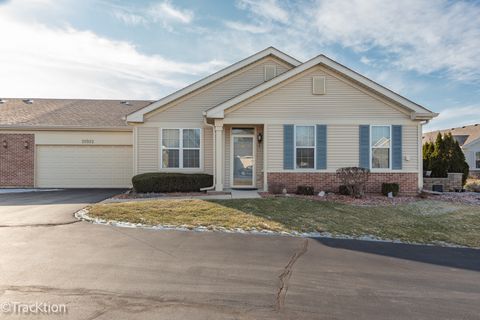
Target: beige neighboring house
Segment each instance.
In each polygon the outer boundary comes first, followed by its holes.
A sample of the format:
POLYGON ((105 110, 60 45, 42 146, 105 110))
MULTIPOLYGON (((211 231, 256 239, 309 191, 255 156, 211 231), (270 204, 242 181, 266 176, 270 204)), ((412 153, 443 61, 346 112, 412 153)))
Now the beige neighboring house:
POLYGON ((67 187, 128 187, 132 175, 148 172, 210 173, 215 177, 211 189, 219 191, 232 188, 255 188, 267 190, 270 183, 283 183, 291 192, 299 185, 312 185, 318 190, 337 191, 339 183, 334 174, 339 167, 357 166, 370 168, 372 173, 367 187, 370 192, 380 192, 381 182, 399 182, 402 193, 416 193, 422 186, 422 125, 437 114, 395 93, 323 55, 318 56, 303 63, 274 48, 269 47, 162 99, 153 101, 45 100, 37 99, 32 102, 7 98, 0 106, 0 147, 0 186, 67 187))
POLYGON ((440 130, 429 132, 424 134, 423 138, 423 142, 430 141, 434 141, 439 133, 443 134, 451 133, 453 137, 459 144, 463 151, 470 170, 470 175, 476 177, 480 178, 480 123, 471 125, 448 129, 440 130))

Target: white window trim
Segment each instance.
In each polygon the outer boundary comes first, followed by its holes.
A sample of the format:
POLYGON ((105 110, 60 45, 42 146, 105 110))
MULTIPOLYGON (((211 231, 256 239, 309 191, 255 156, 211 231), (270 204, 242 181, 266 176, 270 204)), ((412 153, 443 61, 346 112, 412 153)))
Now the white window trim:
POLYGON ((480 151, 476 151, 475 153, 474 151, 474 161, 475 167, 476 169, 480 169, 480 166, 477 165, 477 156, 480 157, 480 151))
MULTIPOLYGON (((369 150, 369 162, 370 170, 373 171, 392 171, 392 125, 370 125, 370 129, 369 150), (372 139, 373 127, 389 127, 390 135, 389 157, 389 167, 387 168, 373 168, 372 163, 372 155, 373 157, 372 149, 374 148, 372 145, 372 139)), ((376 147, 380 149, 382 148, 380 147, 376 147)))
POLYGON ((295 160, 294 163, 294 170, 301 171, 317 170, 316 164, 317 160, 316 158, 318 156, 316 155, 317 143, 317 134, 316 130, 317 130, 316 125, 308 124, 297 124, 299 125, 294 125, 294 155, 293 155, 295 160), (314 149, 314 167, 312 168, 298 168, 297 163, 297 155, 296 157, 297 151, 296 136, 297 130, 297 126, 300 127, 313 127, 314 129, 314 146, 310 147, 300 146, 297 148, 310 148, 314 149))
POLYGON ((160 168, 163 170, 180 170, 178 169, 187 170, 195 170, 202 169, 203 165, 203 155, 202 151, 203 143, 202 144, 203 139, 203 135, 202 128, 160 128, 160 142, 159 140, 160 148, 160 168), (183 148, 183 130, 200 130, 200 143, 199 148, 183 148), (169 147, 163 147, 163 130, 179 130, 179 148, 169 147), (189 167, 185 168, 183 165, 183 150, 199 150, 199 167, 189 167), (179 167, 164 167, 163 162, 163 150, 179 150, 179 167))

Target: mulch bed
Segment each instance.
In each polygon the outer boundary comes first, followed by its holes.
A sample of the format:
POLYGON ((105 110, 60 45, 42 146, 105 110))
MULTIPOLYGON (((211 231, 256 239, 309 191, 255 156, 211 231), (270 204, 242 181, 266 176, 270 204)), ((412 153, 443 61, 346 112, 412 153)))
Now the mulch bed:
POLYGON ((448 192, 438 195, 423 194, 420 196, 402 196, 391 198, 382 195, 368 194, 359 199, 344 195, 329 193, 322 197, 317 195, 310 196, 293 194, 283 195, 275 195, 267 192, 259 193, 263 198, 276 197, 293 197, 306 199, 316 201, 329 201, 352 205, 363 206, 384 206, 404 204, 412 203, 418 201, 427 199, 431 200, 446 201, 472 205, 480 205, 480 194, 478 193, 465 192, 461 193, 448 192))

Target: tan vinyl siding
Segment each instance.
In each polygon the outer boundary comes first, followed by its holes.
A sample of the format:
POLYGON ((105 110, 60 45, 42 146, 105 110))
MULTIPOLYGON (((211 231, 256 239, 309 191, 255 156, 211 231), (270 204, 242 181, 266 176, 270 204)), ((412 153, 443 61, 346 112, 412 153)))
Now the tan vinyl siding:
POLYGON ((204 169, 205 173, 212 174, 213 174, 213 156, 214 158, 213 151, 213 129, 210 127, 206 127, 204 128, 203 129, 203 147, 204 165, 204 169))
POLYGON ((137 144, 138 148, 137 163, 137 173, 139 174, 147 172, 153 172, 158 171, 159 167, 159 129, 154 127, 137 127, 137 144))
POLYGON ((147 116, 147 121, 167 122, 172 121, 177 122, 181 121, 188 122, 198 121, 202 119, 204 111, 219 104, 264 82, 264 69, 265 65, 276 65, 278 74, 285 72, 288 68, 276 60, 271 58, 266 58, 233 74, 225 79, 221 79, 204 89, 200 89, 188 96, 147 116))
POLYGON ((403 126, 403 134, 402 132, 403 138, 402 144, 403 160, 403 171, 418 171, 418 144, 421 140, 418 136, 418 126, 414 125, 408 126, 403 126), (408 161, 404 158, 409 157, 408 161))
POLYGON ((283 171, 283 125, 279 124, 271 124, 267 126, 267 152, 268 156, 267 171, 283 171))
POLYGON ((224 188, 230 188, 231 186, 231 132, 231 126, 224 126, 224 159, 224 188))
POLYGON ((340 125, 334 126, 327 126, 327 170, 335 170, 341 167, 350 167, 359 165, 359 125, 340 125))
MULTIPOLYGON (((332 172, 341 167, 355 166, 359 166, 359 129, 358 125, 327 125, 327 170, 332 172)), ((268 146, 268 171, 273 172, 279 172, 283 171, 283 125, 279 124, 269 124, 267 132, 268 146)), ((414 172, 418 170, 418 154, 417 149, 418 133, 418 127, 415 125, 403 126, 403 136, 402 151, 403 167, 402 171, 407 171, 414 172), (409 158, 408 162, 405 158, 409 158)))
POLYGON ((232 123, 246 121, 257 121, 261 119, 267 122, 298 121, 316 119, 321 119, 324 124, 334 122, 347 124, 362 121, 366 123, 391 123, 397 120, 409 121, 409 116, 381 99, 353 84, 323 67, 315 67, 269 90, 262 96, 257 96, 246 102, 226 111, 225 122, 232 123), (313 76, 326 76, 326 95, 312 95, 312 80, 313 76))

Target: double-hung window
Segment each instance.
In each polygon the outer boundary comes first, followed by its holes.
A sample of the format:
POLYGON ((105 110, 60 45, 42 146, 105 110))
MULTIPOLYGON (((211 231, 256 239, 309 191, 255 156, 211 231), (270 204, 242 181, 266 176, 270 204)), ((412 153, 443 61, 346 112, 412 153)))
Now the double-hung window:
POLYGON ((477 169, 480 169, 480 152, 476 152, 475 164, 477 169))
POLYGON ((371 126, 371 169, 389 169, 391 160, 391 126, 371 126))
POLYGON ((162 129, 162 168, 200 168, 200 129, 196 128, 194 129, 162 129))
POLYGON ((295 149, 296 169, 315 169, 315 126, 295 126, 295 149))

